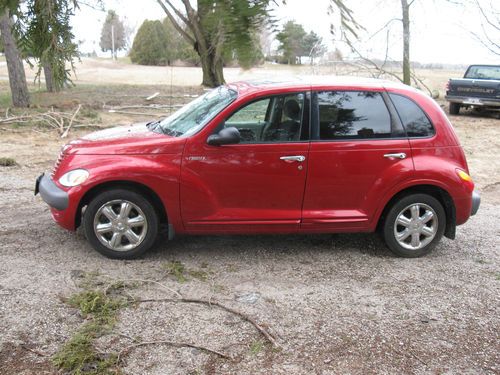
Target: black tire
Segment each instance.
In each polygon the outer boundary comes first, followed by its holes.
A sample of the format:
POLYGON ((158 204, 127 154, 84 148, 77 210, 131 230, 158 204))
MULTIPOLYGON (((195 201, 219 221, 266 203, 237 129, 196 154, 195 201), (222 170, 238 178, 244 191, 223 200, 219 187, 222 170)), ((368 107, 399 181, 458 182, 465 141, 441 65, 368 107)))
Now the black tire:
POLYGON ((451 102, 449 104, 449 113, 452 115, 458 115, 461 107, 459 103, 455 103, 451 102))
MULTIPOLYGON (((158 214, 149 200, 139 193, 131 190, 123 189, 114 189, 102 192, 89 203, 85 211, 83 219, 83 226, 86 237, 94 249, 106 257, 114 259, 133 259, 139 257, 152 247, 157 237, 159 226, 158 214), (94 230, 95 221, 107 220, 104 213, 100 211, 104 206, 113 207, 113 203, 117 206, 123 207, 120 203, 131 203, 130 215, 136 217, 127 218, 127 222, 141 216, 144 220, 145 224, 140 227, 131 227, 119 228, 124 233, 120 233, 120 242, 118 246, 122 246, 124 249, 116 250, 103 244, 94 230), (129 229, 136 231, 140 231, 137 236, 140 240, 137 245, 128 240, 127 234, 129 229), (128 250, 127 246, 134 246, 128 250)), ((111 236, 116 232, 110 231, 100 237, 104 240, 103 236, 111 236)), ((114 214, 117 215, 117 220, 121 219, 114 208, 114 214)), ((108 223, 102 225, 112 224, 111 219, 108 223)), ((123 223, 118 223, 118 225, 123 225, 123 223)))
POLYGON ((419 257, 427 254, 433 249, 443 236, 446 225, 446 216, 445 211, 442 205, 438 200, 431 196, 426 194, 413 194, 405 196, 397 201, 389 208, 383 224, 383 236, 386 243, 389 248, 394 254, 402 257, 411 258, 419 257), (410 223, 403 225, 397 224, 398 218, 405 214, 412 213, 413 207, 419 208, 418 220, 413 220, 412 216, 406 218, 410 223), (413 245, 405 241, 412 241, 413 236, 412 231, 415 231, 414 235, 419 238, 418 243, 423 247, 407 248, 413 245), (418 221, 426 215, 430 216, 432 212, 432 218, 424 224, 418 221), (400 234, 406 234, 408 238, 400 240, 396 239, 396 232, 400 234), (425 234, 419 234, 422 229, 427 230, 425 234), (435 235, 427 235, 431 230, 435 235))

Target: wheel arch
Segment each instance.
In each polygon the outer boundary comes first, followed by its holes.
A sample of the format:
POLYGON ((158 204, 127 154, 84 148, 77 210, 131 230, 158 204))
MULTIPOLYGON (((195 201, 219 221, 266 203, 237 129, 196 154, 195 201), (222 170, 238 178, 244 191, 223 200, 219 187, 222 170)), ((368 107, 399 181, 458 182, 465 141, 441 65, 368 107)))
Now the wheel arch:
POLYGON ((160 224, 168 224, 168 218, 167 211, 162 201, 157 193, 153 189, 146 185, 138 182, 125 180, 114 180, 112 181, 107 181, 96 185, 89 189, 81 198, 75 214, 75 228, 77 228, 81 225, 83 208, 89 204, 91 200, 104 191, 108 190, 121 188, 137 192, 150 201, 157 212, 160 224))
POLYGON ((451 195, 444 189, 435 185, 427 184, 423 184, 421 185, 415 185, 405 188, 393 195, 391 199, 386 203, 382 212, 378 219, 377 226, 377 230, 381 229, 388 211, 395 202, 405 196, 420 193, 427 194, 438 200, 443 206, 446 216, 446 224, 444 236, 451 239, 455 239, 456 227, 456 208, 451 195))

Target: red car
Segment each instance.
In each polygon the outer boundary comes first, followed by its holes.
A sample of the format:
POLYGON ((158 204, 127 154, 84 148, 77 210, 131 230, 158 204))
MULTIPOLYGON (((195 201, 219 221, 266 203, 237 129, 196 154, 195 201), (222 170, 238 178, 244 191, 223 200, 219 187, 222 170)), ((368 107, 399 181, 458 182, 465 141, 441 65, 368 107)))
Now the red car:
POLYGON ((89 242, 97 251, 111 258, 134 258, 153 247, 161 225, 168 226, 169 240, 176 234, 320 233, 381 231, 389 248, 396 254, 407 258, 427 254, 443 236, 454 239, 456 226, 464 223, 479 210, 480 199, 469 173, 464 153, 452 126, 441 109, 431 98, 409 87, 385 81, 334 78, 329 82, 240 82, 219 87, 198 98, 164 120, 103 130, 74 141, 64 147, 51 174, 43 174, 37 179, 36 190, 49 205, 55 222, 71 231, 82 225, 89 242))

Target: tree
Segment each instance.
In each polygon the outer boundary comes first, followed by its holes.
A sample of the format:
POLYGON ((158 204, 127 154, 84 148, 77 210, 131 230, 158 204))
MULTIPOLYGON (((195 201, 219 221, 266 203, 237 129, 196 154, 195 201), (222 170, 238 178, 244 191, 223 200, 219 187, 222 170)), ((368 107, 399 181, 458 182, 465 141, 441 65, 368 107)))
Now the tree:
MULTIPOLYGON (((30 103, 29 94, 25 74, 24 68, 20 53, 14 36, 12 32, 13 24, 9 9, 3 9, 3 15, 0 14, 0 30, 2 42, 4 48, 8 71, 13 105, 17 107, 28 107, 30 103)), ((0 13, 2 12, 0 7, 0 13)))
MULTIPOLYGON (((213 87, 222 84, 224 80, 223 72, 224 56, 229 54, 236 58, 242 67, 249 67, 255 60, 255 52, 260 49, 258 37, 259 31, 267 20, 272 23, 269 6, 278 2, 274 0, 196 0, 196 6, 191 5, 191 0, 180 0, 182 5, 175 6, 172 0, 156 0, 172 23, 178 31, 194 49, 200 58, 203 72, 203 85, 213 87)), ((332 0, 331 9, 339 9, 342 22, 341 26, 352 30, 355 28, 350 10, 344 4, 344 0, 332 0)))
POLYGON ((20 36, 19 41, 21 48, 34 59, 38 67, 36 77, 39 81, 43 68, 46 78, 47 91, 60 91, 71 79, 71 72, 73 68, 74 59, 79 57, 77 45, 74 41, 70 19, 78 5, 77 0, 30 0, 22 2, 18 0, 6 0, 10 2, 11 9, 14 9, 17 18, 16 27, 20 36), (69 61, 72 69, 67 69, 66 65, 69 61))
POLYGON ((134 39, 130 54, 131 62, 143 65, 167 65, 169 58, 168 36, 165 28, 161 21, 157 20, 153 21, 145 20, 139 29, 134 39))
POLYGON ((301 62, 299 61, 300 56, 309 55, 304 42, 307 34, 301 25, 293 21, 288 21, 283 27, 281 32, 277 34, 276 38, 280 43, 278 49, 283 55, 284 61, 288 64, 294 65, 301 62))
POLYGON ((181 0, 182 6, 174 6, 171 0, 157 0, 171 22, 178 31, 194 49, 199 56, 203 72, 203 85, 213 87, 220 85, 224 82, 223 71, 224 55, 231 51, 230 55, 236 57, 242 67, 248 67, 254 59, 257 42, 255 35, 268 17, 268 6, 272 0, 196 0, 196 7, 192 6, 190 0, 181 0))
POLYGON ((478 0, 473 0, 475 6, 479 11, 481 26, 481 32, 471 32, 474 38, 487 49, 492 53, 496 55, 500 55, 500 9, 495 7, 491 1, 485 5, 480 3, 478 0))
POLYGON ((403 83, 407 85, 411 85, 411 77, 410 54, 410 15, 409 17, 410 6, 413 4, 414 0, 412 0, 409 4, 407 0, 401 0, 402 15, 403 33, 403 83))
POLYGON ((123 22, 114 10, 109 10, 102 28, 100 42, 100 47, 103 52, 110 51, 112 58, 116 59, 116 55, 118 50, 125 49, 127 44, 127 40, 125 27, 123 22))
POLYGON ((199 57, 193 48, 183 37, 168 18, 163 19, 163 26, 165 29, 167 36, 168 43, 167 44, 167 59, 170 61, 177 60, 181 60, 194 65, 199 65, 199 57))
POLYGON ((305 51, 310 58, 311 66, 313 63, 315 58, 321 56, 325 54, 327 49, 323 44, 322 38, 312 31, 305 36, 303 42, 305 51))

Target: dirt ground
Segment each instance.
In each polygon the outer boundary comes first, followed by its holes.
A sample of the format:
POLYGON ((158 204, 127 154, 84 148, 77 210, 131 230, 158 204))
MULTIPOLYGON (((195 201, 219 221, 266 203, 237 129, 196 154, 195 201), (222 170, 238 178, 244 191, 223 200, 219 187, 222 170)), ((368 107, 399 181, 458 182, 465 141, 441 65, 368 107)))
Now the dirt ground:
MULTIPOLYGON (((397 373, 436 374, 475 373, 500 374, 500 205, 499 120, 470 113, 451 118, 467 155, 471 172, 483 197, 479 213, 458 230, 456 241, 444 239, 431 255, 418 259, 402 259, 393 257, 378 237, 371 234, 287 236, 213 236, 183 237, 161 244, 143 259, 134 261, 115 261, 104 258, 91 249, 81 231, 70 233, 54 225, 46 204, 33 195, 34 180, 42 171, 50 169, 63 141, 50 129, 0 125, 0 157, 14 157, 18 165, 0 169, 0 374, 57 374, 49 358, 86 322, 78 312, 63 302, 63 298, 81 290, 78 285, 83 273, 93 273, 112 280, 155 280, 168 288, 152 283, 139 283, 128 292, 135 297, 156 298, 173 297, 169 289, 180 292, 185 297, 212 299, 245 313, 265 327, 276 337, 281 349, 271 348, 251 324, 234 315, 213 306, 170 303, 152 303, 132 304, 120 311, 113 333, 98 340, 99 351, 116 353, 129 344, 126 337, 138 337, 143 341, 167 340, 192 343, 230 354, 231 361, 196 349, 154 345, 134 349, 124 358, 121 367, 124 374, 345 374, 397 373), (183 282, 166 271, 166 265, 173 261, 182 262, 191 275, 204 274, 202 278, 190 276, 183 282)), ((128 122, 131 116, 106 113, 86 100, 89 108, 96 108, 100 125, 128 122)), ((87 96, 82 89, 67 97, 72 106, 87 96)), ((89 131, 89 129, 70 131, 70 140, 89 131)), ((123 88, 120 95, 136 94, 138 89, 123 88)), ((156 87, 141 87, 141 95, 151 94, 156 87)), ((200 92, 198 88, 186 88, 180 95, 200 92)), ((47 104, 48 96, 36 99, 47 104)), ((135 122, 148 116, 133 116, 135 122)), ((109 92, 106 101, 115 94, 109 92)))

